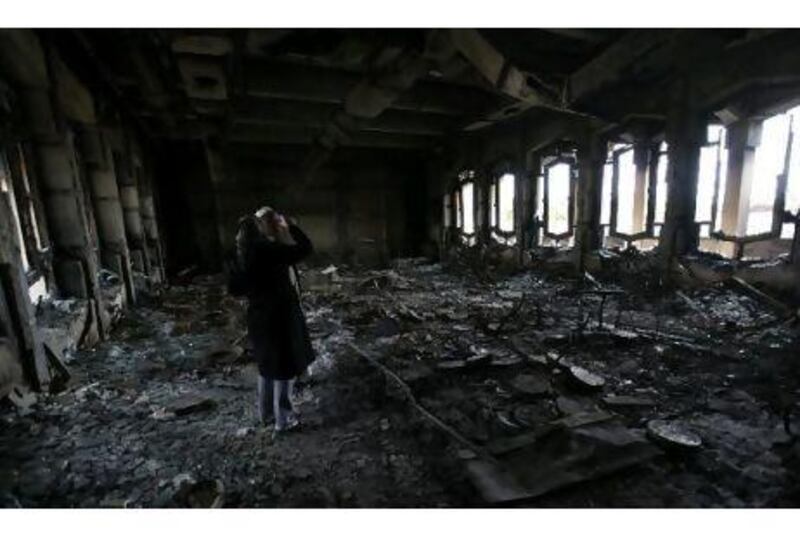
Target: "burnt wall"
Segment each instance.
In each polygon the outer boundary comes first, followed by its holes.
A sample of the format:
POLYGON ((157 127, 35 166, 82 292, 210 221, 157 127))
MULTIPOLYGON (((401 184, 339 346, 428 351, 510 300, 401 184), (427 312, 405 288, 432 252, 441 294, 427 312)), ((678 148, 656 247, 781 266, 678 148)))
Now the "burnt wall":
POLYGON ((296 218, 314 242, 316 253, 313 259, 316 263, 339 262, 378 265, 394 257, 418 255, 422 252, 429 220, 424 201, 428 172, 422 156, 417 154, 363 150, 351 151, 344 150, 314 174, 302 194, 293 194, 302 177, 301 165, 305 151, 297 146, 275 152, 265 149, 244 150, 240 147, 219 147, 186 142, 171 143, 162 150, 158 163, 160 198, 166 208, 162 214, 169 267, 172 273, 195 264, 207 271, 219 270, 223 255, 233 249, 237 222, 241 216, 267 205, 296 218))
POLYGON ((156 182, 159 194, 168 274, 173 274, 185 268, 195 266, 205 271, 216 270, 221 262, 221 249, 217 231, 217 217, 214 190, 204 144, 200 141, 177 141, 163 144, 156 157, 156 182))

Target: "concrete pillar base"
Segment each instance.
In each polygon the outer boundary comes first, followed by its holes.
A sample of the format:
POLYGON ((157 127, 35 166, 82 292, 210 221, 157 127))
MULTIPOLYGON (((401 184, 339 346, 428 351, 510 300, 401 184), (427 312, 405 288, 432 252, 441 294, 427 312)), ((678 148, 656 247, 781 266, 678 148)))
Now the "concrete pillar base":
POLYGON ((143 251, 139 249, 135 250, 131 250, 130 253, 131 261, 133 268, 134 272, 145 273, 146 269, 145 255, 143 251))
POLYGON ((81 261, 73 259, 60 259, 56 258, 54 262, 54 271, 57 285, 61 293, 65 296, 84 299, 89 298, 89 289, 86 282, 86 273, 83 265, 81 261))

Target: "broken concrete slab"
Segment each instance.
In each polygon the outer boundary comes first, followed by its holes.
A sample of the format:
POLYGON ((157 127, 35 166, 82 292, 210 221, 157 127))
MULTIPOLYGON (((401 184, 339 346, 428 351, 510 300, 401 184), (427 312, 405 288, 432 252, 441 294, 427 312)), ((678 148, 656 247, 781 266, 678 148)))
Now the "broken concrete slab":
POLYGON ((16 354, 12 349, 11 344, 7 338, 3 337, 0 340, 0 400, 11 393, 15 385, 20 384, 23 378, 21 364, 16 354))
POLYGON ((183 396, 174 401, 167 406, 167 410, 178 416, 181 416, 208 410, 214 409, 217 404, 215 400, 209 397, 191 394, 183 396))
POLYGON ((546 377, 536 374, 521 374, 513 378, 510 382, 510 386, 516 391, 521 394, 535 398, 549 396, 552 392, 552 388, 549 381, 546 377))
POLYGON ((572 383, 578 387, 584 389, 591 391, 596 391, 600 390, 604 387, 606 382, 604 378, 580 366, 573 365, 568 368, 566 374, 572 383))
POLYGON ((463 370, 467 368, 467 364, 466 360, 460 360, 455 359, 451 360, 445 360, 437 363, 436 367, 437 369, 445 372, 458 371, 463 370))
POLYGON ((546 401, 542 401, 538 404, 526 404, 518 406, 513 410, 512 414, 515 421, 522 426, 532 428, 539 427, 549 422, 551 417, 546 401))
POLYGON ((562 395, 557 396, 555 403, 557 409, 561 415, 565 417, 594 412, 601 411, 595 402, 591 398, 575 396, 562 395))
POLYGON ((36 393, 30 391, 27 386, 16 384, 12 386, 7 397, 16 408, 21 415, 29 414, 38 400, 36 393))
POLYGON ((581 426, 593 424, 606 421, 614 418, 614 415, 600 410, 573 414, 552 422, 553 425, 560 425, 569 428, 576 428, 581 426))
POLYGON ((630 396, 622 395, 618 396, 613 394, 603 397, 601 401, 607 406, 612 407, 652 407, 656 405, 655 401, 649 398, 638 396, 630 396))
POLYGON ((655 442, 666 449, 687 451, 699 449, 702 445, 702 441, 701 437, 687 428, 682 424, 678 422, 662 420, 652 420, 647 423, 647 435, 655 442))
POLYGON ((505 504, 526 501, 569 486, 603 477, 651 460, 661 453, 646 439, 615 421, 607 421, 600 423, 580 426, 575 428, 560 427, 533 439, 530 444, 505 453, 497 462, 482 460, 468 461, 467 474, 486 502, 493 504, 505 504))

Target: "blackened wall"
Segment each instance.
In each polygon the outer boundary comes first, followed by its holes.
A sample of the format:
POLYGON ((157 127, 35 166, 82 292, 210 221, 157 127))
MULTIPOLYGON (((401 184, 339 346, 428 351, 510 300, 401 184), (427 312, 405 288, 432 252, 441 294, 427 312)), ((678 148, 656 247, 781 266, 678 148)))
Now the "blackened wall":
POLYGON ((217 270, 221 260, 221 250, 217 232, 217 218, 214 193, 204 145, 201 141, 181 141, 161 144, 155 164, 158 188, 168 273, 173 274, 185 268, 195 266, 205 271, 217 270))
POLYGON ((337 262, 379 265, 395 257, 418 255, 422 251, 428 225, 428 214, 425 208, 427 173, 424 154, 413 152, 340 149, 329 162, 315 172, 301 194, 293 194, 301 181, 301 164, 308 148, 289 147, 279 150, 257 147, 217 147, 188 143, 171 143, 162 150, 158 170, 164 229, 169 265, 173 272, 195 264, 208 271, 218 270, 224 253, 232 250, 238 219, 266 204, 296 219, 314 241, 316 253, 313 259, 316 263, 337 262))

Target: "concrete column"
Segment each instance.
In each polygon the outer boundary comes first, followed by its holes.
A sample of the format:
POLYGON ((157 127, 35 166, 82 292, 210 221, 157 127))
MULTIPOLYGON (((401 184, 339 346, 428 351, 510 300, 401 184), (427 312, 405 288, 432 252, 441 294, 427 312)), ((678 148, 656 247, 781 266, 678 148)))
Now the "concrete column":
POLYGON ((526 160, 526 166, 530 182, 530 217, 526 223, 526 237, 527 241, 526 246, 535 247, 539 245, 539 230, 541 222, 541 213, 538 219, 536 213, 539 202, 539 196, 544 192, 539 190, 539 176, 541 172, 541 157, 539 153, 533 151, 528 153, 526 160))
POLYGON ((515 223, 516 241, 519 252, 519 261, 523 262, 523 254, 525 250, 530 229, 530 221, 532 217, 533 207, 533 201, 531 195, 532 187, 532 173, 528 168, 528 162, 527 157, 523 154, 515 166, 514 172, 515 176, 515 223))
POLYGON ((491 206, 490 190, 491 182, 490 173, 483 169, 481 169, 476 172, 473 191, 473 202, 476 240, 477 244, 487 244, 491 242, 490 212, 491 206))
POLYGON ((659 250, 665 267, 669 267, 674 258, 695 250, 698 244, 699 232, 694 220, 696 208, 697 184, 699 169, 699 159, 700 149, 705 140, 706 126, 703 115, 690 105, 689 96, 689 89, 684 81, 673 93, 673 101, 667 117, 666 135, 669 146, 667 177, 668 191, 664 225, 659 244, 659 250))
POLYGON ((755 150, 760 143, 761 124, 745 119, 729 125, 727 138, 728 148, 728 164, 722 213, 721 229, 727 236, 744 236, 746 232, 749 210, 749 204, 754 172, 755 150))
POLYGON ((150 274, 149 261, 145 239, 144 227, 141 215, 141 206, 139 194, 137 168, 128 143, 124 143, 126 150, 115 154, 114 163, 119 194, 123 215, 126 237, 134 270, 147 276, 150 274))
POLYGON ((53 266, 57 287, 63 296, 99 300, 100 296, 97 286, 97 266, 91 243, 88 222, 72 144, 67 136, 56 128, 49 92, 43 89, 28 89, 24 96, 30 124, 34 131, 33 147, 39 170, 40 188, 54 248, 53 266))
POLYGON ((634 144, 634 162, 636 170, 635 175, 633 203, 632 229, 631 233, 635 234, 645 230, 647 206, 647 195, 648 189, 647 185, 648 163, 650 146, 643 140, 637 139, 634 144))
POLYGON ((163 256, 156 215, 155 204, 151 178, 148 173, 144 173, 140 176, 139 189, 141 216, 145 239, 146 244, 151 267, 151 276, 155 282, 161 282, 165 280, 163 256))
POLYGON ((80 142, 83 158, 86 164, 101 251, 101 260, 104 267, 116 273, 124 283, 128 300, 134 303, 136 298, 132 275, 130 257, 125 232, 125 225, 113 160, 112 152, 104 131, 97 127, 85 126, 80 133, 80 142))
POLYGON ((36 34, 29 30, 2 30, 0 34, 0 67, 13 83, 27 127, 36 167, 36 174, 53 247, 53 272, 58 292, 63 296, 87 299, 90 303, 90 321, 85 338, 88 344, 104 336, 108 318, 102 304, 102 296, 97 283, 97 262, 93 248, 80 176, 71 139, 63 123, 61 106, 55 105, 58 86, 54 87, 52 71, 56 59, 54 53, 46 54, 36 34))
POLYGON ((578 164, 579 174, 578 178, 576 224, 575 239, 575 255, 576 265, 579 271, 584 270, 586 257, 588 253, 601 247, 602 243, 602 234, 600 225, 602 198, 602 184, 603 172, 606 156, 606 145, 602 138, 595 134, 588 134, 581 142, 578 148, 578 164))

